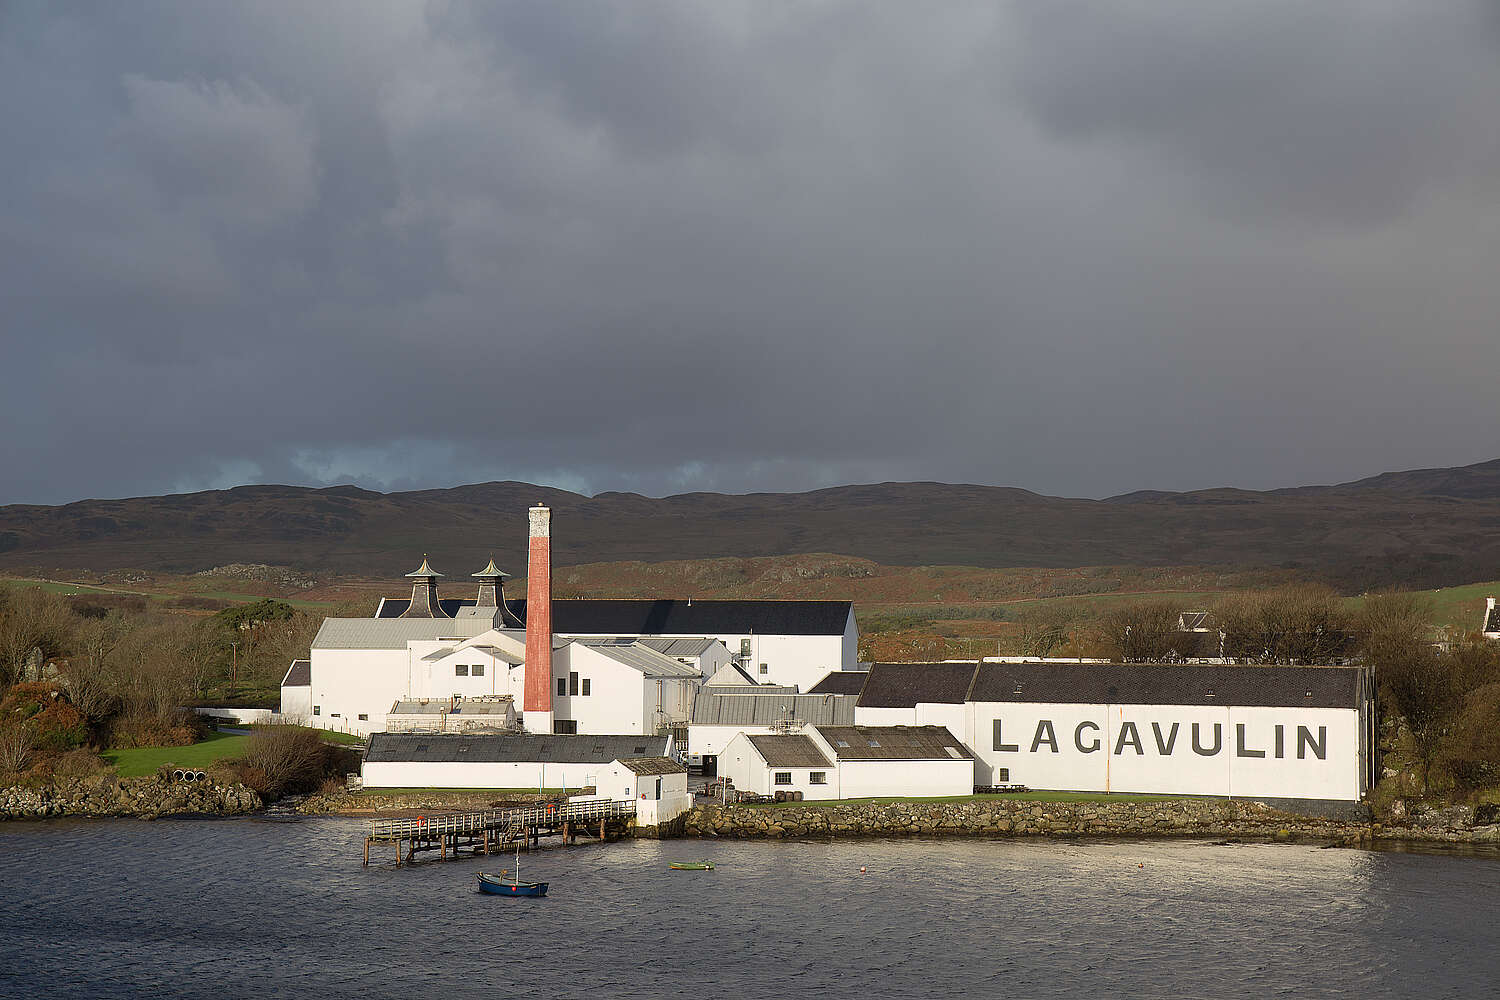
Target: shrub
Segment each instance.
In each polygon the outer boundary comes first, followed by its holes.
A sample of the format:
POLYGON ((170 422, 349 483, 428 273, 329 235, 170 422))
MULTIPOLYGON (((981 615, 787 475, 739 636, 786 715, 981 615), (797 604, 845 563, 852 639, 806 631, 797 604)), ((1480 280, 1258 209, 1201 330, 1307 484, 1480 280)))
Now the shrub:
POLYGON ((0 771, 12 776, 23 772, 29 767, 35 755, 36 746, 35 727, 29 720, 12 719, 0 723, 0 771))
POLYGON ((274 725, 255 729, 247 743, 246 754, 239 761, 239 780, 269 800, 287 794, 311 791, 316 789, 327 773, 327 750, 315 730, 289 725, 274 725))
POLYGON ((111 726, 108 741, 110 747, 118 749, 164 746, 188 746, 200 741, 206 734, 209 727, 203 717, 191 712, 174 713, 165 720, 154 714, 134 713, 116 719, 111 726))
POLYGON ((89 741, 89 728, 87 719, 68 699, 60 687, 44 683, 28 683, 13 686, 0 703, 0 719, 12 722, 25 721, 32 727, 32 735, 37 749, 49 752, 64 752, 82 746, 89 741))
POLYGON ((80 748, 62 754, 53 765, 53 773, 56 778, 63 780, 74 780, 100 775, 112 770, 111 766, 95 752, 80 748))

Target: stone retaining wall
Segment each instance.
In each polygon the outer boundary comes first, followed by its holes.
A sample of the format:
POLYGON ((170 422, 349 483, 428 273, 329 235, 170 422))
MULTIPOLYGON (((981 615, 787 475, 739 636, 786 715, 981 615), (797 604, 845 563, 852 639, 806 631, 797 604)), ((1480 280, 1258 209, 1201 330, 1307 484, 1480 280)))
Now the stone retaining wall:
POLYGON ((228 786, 197 782, 173 782, 154 777, 124 779, 106 776, 55 783, 38 787, 16 786, 0 789, 0 819, 27 819, 68 816, 156 818, 179 814, 236 815, 258 811, 264 806, 257 792, 238 784, 228 786))
POLYGON ((1316 839, 1325 842, 1355 844, 1378 838, 1464 842, 1500 842, 1500 825, 1467 826, 1461 816, 1435 816, 1426 826, 1414 822, 1392 825, 1297 815, 1256 802, 1197 799, 1150 801, 1041 802, 1003 799, 923 804, 919 801, 895 803, 851 803, 822 806, 697 806, 682 819, 682 835, 692 837, 773 838, 832 838, 870 836, 1091 836, 1124 837, 1185 836, 1237 838, 1316 839))
POLYGON ((517 808, 557 800, 556 794, 520 793, 500 793, 496 791, 482 791, 468 792, 437 789, 418 792, 383 792, 376 790, 309 795, 296 804, 298 813, 313 815, 329 814, 346 815, 382 815, 424 811, 441 812, 457 812, 480 811, 497 808, 517 808))

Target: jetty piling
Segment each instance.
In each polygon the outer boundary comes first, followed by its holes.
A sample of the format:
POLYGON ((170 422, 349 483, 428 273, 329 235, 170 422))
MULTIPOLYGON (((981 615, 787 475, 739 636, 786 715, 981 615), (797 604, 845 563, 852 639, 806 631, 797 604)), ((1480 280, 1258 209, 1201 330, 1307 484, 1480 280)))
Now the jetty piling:
POLYGON ((602 800, 521 808, 374 820, 364 843, 363 865, 369 867, 371 845, 390 842, 394 847, 397 867, 413 863, 419 853, 436 851, 440 860, 457 859, 467 852, 469 856, 486 855, 502 850, 519 840, 528 850, 539 846, 542 837, 562 834, 564 844, 575 842, 579 830, 590 831, 597 821, 600 841, 606 841, 610 822, 626 823, 636 813, 635 802, 602 800))

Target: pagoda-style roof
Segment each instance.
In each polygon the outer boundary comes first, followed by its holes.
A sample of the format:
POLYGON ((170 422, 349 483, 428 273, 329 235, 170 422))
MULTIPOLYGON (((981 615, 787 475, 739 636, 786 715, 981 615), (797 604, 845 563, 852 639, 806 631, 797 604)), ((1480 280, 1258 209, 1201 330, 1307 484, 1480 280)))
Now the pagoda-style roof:
POLYGON ((509 578, 510 574, 505 573, 495 566, 493 557, 491 557, 486 567, 482 570, 471 575, 476 578, 509 578))
POLYGON ((425 554, 422 564, 416 571, 406 574, 408 578, 437 578, 445 575, 437 572, 430 567, 428 560, 425 554))

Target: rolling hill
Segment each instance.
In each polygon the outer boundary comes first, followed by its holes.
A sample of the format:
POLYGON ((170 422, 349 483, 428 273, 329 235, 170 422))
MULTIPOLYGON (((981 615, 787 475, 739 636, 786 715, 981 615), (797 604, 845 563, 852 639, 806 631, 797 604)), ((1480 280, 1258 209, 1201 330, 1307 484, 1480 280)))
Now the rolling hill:
POLYGON ((554 508, 554 558, 558 565, 834 553, 900 566, 944 564, 985 567, 1102 565, 1264 567, 1296 569, 1354 588, 1392 583, 1428 587, 1492 578, 1500 557, 1500 464, 1500 460, 1461 468, 1390 473, 1351 483, 1260 492, 1234 489, 1137 493, 1101 500, 1048 497, 1020 489, 932 483, 892 483, 840 487, 795 494, 687 494, 663 498, 609 492, 592 497, 522 483, 500 482, 387 495, 347 486, 322 489, 263 485, 160 497, 84 501, 60 506, 0 506, 0 568, 31 571, 136 569, 183 573, 231 562, 271 563, 324 572, 393 577, 413 567, 425 552, 453 575, 466 575, 492 553, 502 566, 524 567, 526 507, 541 500, 554 508))

